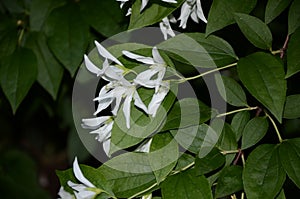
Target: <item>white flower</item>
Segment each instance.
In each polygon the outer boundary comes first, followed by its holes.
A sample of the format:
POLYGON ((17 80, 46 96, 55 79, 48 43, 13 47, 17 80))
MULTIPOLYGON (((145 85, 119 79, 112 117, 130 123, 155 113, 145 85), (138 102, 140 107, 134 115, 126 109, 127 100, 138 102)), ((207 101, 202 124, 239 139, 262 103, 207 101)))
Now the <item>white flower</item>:
MULTIPOLYGON (((146 7, 149 1, 150 0, 142 0, 142 4, 140 10, 140 12, 146 7)), ((162 0, 163 2, 172 3, 177 3, 177 1, 175 0, 162 0)))
POLYGON ((152 199, 152 193, 150 193, 150 194, 142 196, 142 199, 152 199))
POLYGON ((59 199, 74 199, 74 196, 68 192, 64 190, 64 188, 65 187, 61 186, 59 191, 58 194, 60 197, 59 199))
POLYGON ((157 111, 160 105, 164 99, 167 94, 168 94, 170 87, 170 85, 168 81, 163 81, 160 86, 158 92, 155 93, 152 98, 148 106, 148 114, 152 116, 153 117, 155 117, 157 111))
POLYGON ((88 179, 86 179, 81 170, 78 163, 77 158, 76 156, 75 159, 73 163, 73 171, 75 176, 77 180, 81 182, 83 184, 79 184, 68 181, 68 185, 74 190, 74 193, 76 197, 76 199, 92 199, 101 192, 101 191, 94 186, 88 179), (91 191, 94 189, 96 191, 91 191))
POLYGON ((174 38, 175 34, 171 27, 170 22, 168 18, 169 17, 166 17, 161 20, 163 21, 159 23, 160 29, 163 35, 165 40, 169 39, 168 38, 168 34, 169 35, 174 38))
POLYGON ((180 27, 182 27, 184 30, 186 27, 187 21, 190 16, 194 22, 199 23, 199 19, 206 23, 207 23, 207 21, 203 13, 201 2, 200 0, 186 0, 182 6, 181 9, 181 14, 179 18, 180 22, 179 28, 180 27))
POLYGON ((152 50, 152 54, 153 58, 151 57, 147 57, 135 54, 128 51, 122 51, 124 55, 130 58, 146 64, 151 64, 150 69, 149 69, 138 74, 136 78, 134 80, 135 83, 143 86, 149 88, 155 88, 157 93, 157 91, 165 74, 166 70, 166 64, 165 62, 159 53, 157 48, 155 46, 152 50), (151 79, 156 75, 157 75, 157 79, 151 79))
POLYGON ((102 68, 102 69, 99 68, 91 62, 87 55, 84 55, 84 61, 87 69, 92 73, 96 74, 97 76, 101 76, 104 80, 108 81, 117 80, 121 79, 123 76, 124 70, 119 67, 109 64, 108 60, 110 60, 114 62, 120 66, 123 66, 123 64, 109 52, 100 44, 96 41, 95 42, 96 46, 99 54, 106 59, 105 60, 103 63, 102 68))
POLYGON ((143 143, 134 151, 139 152, 149 153, 150 151, 150 147, 152 142, 152 138, 148 140, 143 143))
POLYGON ((122 8, 125 3, 129 1, 130 0, 116 0, 120 2, 120 8, 122 8))
POLYGON ((132 8, 128 8, 128 10, 126 14, 126 16, 128 16, 132 14, 132 8))

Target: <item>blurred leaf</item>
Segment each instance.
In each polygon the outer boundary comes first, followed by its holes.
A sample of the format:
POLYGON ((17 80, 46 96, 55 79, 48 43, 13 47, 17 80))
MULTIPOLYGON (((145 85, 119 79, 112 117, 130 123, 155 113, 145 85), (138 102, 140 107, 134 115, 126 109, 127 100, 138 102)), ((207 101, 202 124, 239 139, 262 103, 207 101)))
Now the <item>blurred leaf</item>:
POLYGON ((141 12, 140 11, 141 5, 141 1, 140 0, 136 0, 132 6, 132 13, 130 17, 130 23, 128 29, 135 29, 140 28, 154 24, 161 21, 164 17, 168 16, 181 5, 184 1, 185 0, 177 0, 178 3, 167 3, 155 1, 149 2, 149 5, 146 6, 148 7, 141 12))
POLYGON ((196 175, 203 175, 215 170, 219 168, 224 165, 225 161, 225 156, 222 154, 220 152, 217 148, 213 148, 205 157, 201 158, 196 158, 195 165, 195 171, 196 175))
POLYGON ((298 0, 294 0, 291 5, 289 10, 288 17, 288 34, 290 35, 294 33, 299 26, 300 28, 300 11, 299 13, 300 7, 300 1, 298 0))
POLYGON ((89 24, 98 31, 98 32, 107 37, 109 37, 126 30, 127 28, 127 21, 125 16, 126 14, 123 10, 119 8, 119 2, 115 1, 91 0, 85 0, 79 2, 81 12, 83 17, 84 17, 88 24, 89 24))
POLYGON ((292 0, 268 0, 266 7, 265 14, 265 23, 267 24, 271 22, 273 20, 279 15, 288 7, 292 0))
POLYGON ((286 199, 285 194, 283 188, 280 193, 276 196, 276 199, 286 199))
POLYGON ((194 98, 184 98, 184 99, 177 101, 173 106, 167 116, 166 124, 165 125, 161 131, 171 130, 172 129, 183 128, 195 125, 198 125, 203 123, 207 121, 212 117, 213 117, 213 113, 210 107, 209 107, 202 102, 194 98))
POLYGON ((158 49, 159 48, 166 51, 166 53, 171 52, 177 56, 171 55, 171 58, 175 59, 183 63, 189 64, 197 67, 206 68, 210 68, 218 66, 223 66, 232 63, 238 59, 233 49, 230 44, 221 38, 212 35, 207 37, 207 39, 203 33, 188 33, 186 34, 180 34, 163 42, 158 45, 158 49))
POLYGON ((266 106, 280 123, 282 120, 282 116, 284 105, 287 86, 286 83, 284 69, 282 62, 278 61, 274 56, 262 52, 258 52, 250 55, 239 60, 237 68, 239 76, 242 82, 252 95, 265 106, 266 106))
POLYGON ((234 13, 237 12, 243 13, 247 14, 251 12, 255 6, 257 1, 255 0, 233 0, 229 1, 219 0, 214 0, 210 9, 208 17, 208 21, 206 29, 206 36, 231 24, 235 23, 234 17, 234 13))
POLYGON ((300 188, 300 166, 299 168, 300 162, 300 138, 295 138, 293 139, 287 140, 281 143, 279 150, 280 160, 283 167, 286 172, 291 180, 300 188))
POLYGON ((38 68, 38 73, 37 80, 47 92, 51 95, 53 99, 57 99, 56 98, 60 85, 63 75, 63 68, 56 58, 53 55, 50 51, 47 45, 46 38, 42 33, 41 33, 36 32, 31 34, 26 43, 34 52, 37 58, 38 68))
POLYGON ((164 199, 181 199, 185 198, 194 199, 211 199, 213 198, 209 184, 207 180, 204 176, 195 176, 195 172, 194 169, 192 169, 169 177, 162 183, 161 187, 162 195, 164 199))
POLYGON ((88 44, 88 36, 89 38, 88 26, 83 20, 80 15, 78 6, 70 3, 62 7, 57 8, 52 11, 49 16, 46 22, 46 32, 48 39, 48 44, 50 48, 53 52, 55 56, 59 59, 73 77, 81 62, 86 49, 88 44))
POLYGON ((151 145, 149 156, 149 162, 158 183, 162 182, 165 178, 172 170, 175 166, 177 162, 179 156, 178 145, 171 135, 168 133, 165 133, 161 134, 154 135, 151 145))
POLYGON ((290 38, 287 51, 287 71, 286 78, 290 77, 300 71, 300 62, 299 58, 300 54, 300 45, 299 47, 300 39, 300 28, 298 28, 290 37, 290 38))
POLYGON ((300 117, 300 94, 295 94, 297 95, 293 95, 287 96, 285 104, 284 112, 284 116, 282 117, 289 119, 295 119, 300 117))
POLYGON ((51 197, 42 189, 38 183, 38 179, 37 170, 35 163, 28 155, 23 152, 14 150, 1 154, 0 161, 0 186, 1 198, 5 199, 12 198, 21 198, 26 199, 39 198, 43 198, 47 199, 51 197))
POLYGON ((53 9, 63 5, 65 4, 65 1, 63 0, 42 0, 44 1, 38 0, 31 0, 30 7, 30 30, 33 31, 40 31, 42 28, 46 20, 50 13, 53 9))
POLYGON ((10 13, 15 13, 13 14, 18 13, 16 14, 21 13, 25 12, 25 10, 24 1, 22 0, 2 0, 2 2, 4 6, 10 13))
POLYGON ((225 167, 221 172, 217 182, 216 189, 216 198, 219 198, 227 196, 237 192, 243 190, 243 185, 242 176, 243 168, 240 166, 232 165, 234 166, 225 167))
POLYGON ((217 86, 218 89, 220 94, 225 101, 231 105, 236 106, 247 106, 247 102, 246 95, 241 86, 233 79, 229 77, 223 76, 222 75, 220 79, 220 74, 218 77, 216 74, 215 78, 217 86))
POLYGON ((239 27, 246 38, 255 46, 262 49, 271 49, 272 47, 272 34, 270 30, 267 25, 258 18, 256 17, 245 14, 239 13, 235 13, 235 17, 234 17, 239 27))
POLYGON ((242 144, 241 149, 243 150, 248 148, 256 144, 264 137, 268 130, 269 125, 268 121, 266 117, 255 117, 248 122, 245 127, 242 136, 242 144))
POLYGON ((36 79, 37 73, 37 62, 36 57, 32 51, 28 49, 24 48, 17 48, 13 54, 9 56, 4 58, 1 63, 0 74, 1 85, 4 93, 11 105, 14 114, 18 107, 23 100, 27 94, 32 85, 36 79))
POLYGON ((18 38, 18 34, 17 25, 15 21, 3 16, 0 16, 0 58, 7 56, 13 53, 17 46, 18 38))
POLYGON ((247 111, 241 111, 243 112, 236 113, 233 117, 231 124, 232 128, 233 128, 236 135, 236 141, 240 141, 239 140, 241 137, 243 132, 246 125, 250 119, 250 113, 247 111))

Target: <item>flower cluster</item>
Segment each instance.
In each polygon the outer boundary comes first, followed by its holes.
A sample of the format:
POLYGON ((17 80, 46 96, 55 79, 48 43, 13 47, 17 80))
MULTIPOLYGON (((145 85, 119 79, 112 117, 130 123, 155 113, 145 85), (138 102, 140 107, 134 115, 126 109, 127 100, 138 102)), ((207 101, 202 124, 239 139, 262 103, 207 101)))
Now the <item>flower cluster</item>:
POLYGON ((152 57, 147 57, 140 55, 138 55, 128 51, 122 51, 123 55, 129 58, 150 66, 148 69, 136 75, 134 79, 130 81, 125 78, 126 73, 129 71, 125 66, 99 43, 95 42, 98 52, 104 59, 102 66, 102 69, 98 68, 85 54, 84 61, 87 70, 106 81, 109 83, 102 87, 98 96, 93 100, 98 102, 97 108, 94 114, 96 117, 92 118, 82 119, 82 128, 91 129, 91 134, 97 134, 96 138, 99 142, 103 142, 103 148, 106 154, 109 155, 111 133, 113 126, 115 116, 116 118, 122 103, 123 105, 122 111, 125 117, 126 126, 129 130, 131 123, 130 120, 131 104, 134 100, 134 105, 145 112, 147 114, 154 118, 160 105, 169 91, 170 87, 169 82, 163 79, 165 75, 167 65, 161 56, 157 48, 155 46, 152 50, 152 57), (155 93, 147 107, 140 97, 137 91, 139 86, 155 89, 155 93), (109 106, 113 106, 112 111, 111 110, 112 116, 96 116, 109 106))
MULTIPOLYGON (((200 20, 206 23, 207 23, 206 17, 205 17, 202 9, 201 2, 200 0, 186 0, 182 5, 181 9, 181 13, 178 19, 180 22, 179 27, 185 29, 187 24, 188 19, 191 18, 194 22, 199 23, 199 19, 200 20)), ((165 40, 167 39, 169 35, 174 38, 175 34, 171 27, 170 22, 173 23, 177 23, 177 21, 171 14, 170 16, 163 18, 161 22, 159 23, 160 29, 163 35, 165 40)), ((149 1, 150 0, 142 0, 142 4, 140 8, 140 12, 142 12, 147 5, 149 1)), ((129 1, 130 0, 116 0, 120 2, 120 7, 122 8, 125 3, 129 1)), ((168 3, 177 3, 177 1, 175 0, 161 0, 168 3)), ((130 7, 126 15, 126 16, 130 15, 132 10, 130 7)))

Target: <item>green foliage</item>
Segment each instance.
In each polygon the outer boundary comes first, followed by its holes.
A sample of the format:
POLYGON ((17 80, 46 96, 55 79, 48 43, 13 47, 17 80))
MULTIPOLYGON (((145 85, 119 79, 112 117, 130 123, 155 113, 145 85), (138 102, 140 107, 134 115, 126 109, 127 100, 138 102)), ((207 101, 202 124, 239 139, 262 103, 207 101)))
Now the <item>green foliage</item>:
POLYGON ((298 45, 300 41, 300 28, 298 28, 291 36, 290 42, 289 43, 289 47, 287 53, 287 71, 286 76, 287 78, 299 72, 300 72, 300 63, 299 59, 300 51, 299 45, 298 45))

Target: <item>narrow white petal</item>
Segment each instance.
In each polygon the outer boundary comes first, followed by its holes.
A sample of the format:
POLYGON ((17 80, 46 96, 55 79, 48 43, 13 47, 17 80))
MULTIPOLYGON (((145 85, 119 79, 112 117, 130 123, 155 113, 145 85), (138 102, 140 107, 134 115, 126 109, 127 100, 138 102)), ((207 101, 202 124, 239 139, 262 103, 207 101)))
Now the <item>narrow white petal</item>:
POLYGON ((109 119, 110 119, 111 116, 104 116, 100 117, 92 118, 82 119, 83 125, 82 123, 83 128, 97 128, 101 126, 102 124, 103 126, 103 123, 109 119))
POLYGON ((93 115, 96 115, 105 109, 112 104, 112 103, 114 99, 115 98, 104 98, 106 99, 101 99, 99 102, 97 109, 94 113, 93 115))
MULTIPOLYGON (((158 73, 156 70, 152 69, 147 69, 149 70, 146 70, 138 74, 134 80, 134 82, 143 86, 147 87, 147 82, 150 81, 153 76, 158 73)), ((154 87, 149 87, 152 88, 154 87)))
POLYGON ((126 126, 129 130, 130 126, 130 118, 131 120, 130 115, 131 103, 133 95, 133 93, 129 95, 128 95, 125 99, 123 107, 123 111, 125 118, 126 122, 126 126))
POLYGON ((84 186, 86 185, 74 183, 72 181, 68 181, 67 183, 69 187, 70 187, 75 190, 79 192, 84 190, 88 187, 84 186))
POLYGON ((76 199, 94 199, 96 194, 96 193, 92 191, 85 190, 77 193, 75 192, 76 199))
POLYGON ((102 142, 107 139, 111 136, 111 131, 113 127, 113 122, 111 122, 101 127, 94 131, 90 132, 90 134, 97 134, 96 139, 100 142, 102 142))
POLYGON ((148 153, 150 152, 150 148, 152 141, 152 139, 150 139, 140 145, 135 151, 139 152, 143 152, 148 153))
POLYGON ((148 111, 151 116, 152 114, 152 117, 155 117, 157 111, 160 105, 169 91, 169 83, 167 82, 163 82, 163 84, 159 89, 159 91, 154 94, 148 106, 148 111))
POLYGON ((190 17, 191 15, 191 17, 194 22, 199 23, 198 17, 196 11, 196 9, 192 9, 194 10, 192 11, 190 17))
POLYGON ((102 72, 101 71, 101 70, 91 62, 87 55, 84 55, 84 59, 85 65, 88 71, 97 75, 102 72))
POLYGON ((142 0, 142 4, 140 9, 140 13, 147 5, 149 0, 142 0))
POLYGON ((152 193, 149 194, 144 196, 143 195, 141 199, 152 199, 152 193))
POLYGON ((123 96, 127 89, 125 88, 127 87, 120 87, 122 86, 118 87, 113 90, 116 101, 115 102, 115 106, 112 111, 113 115, 117 115, 117 113, 119 109, 123 96))
POLYGON ((129 8, 125 16, 128 16, 132 14, 132 10, 133 9, 129 8))
POLYGON ((169 39, 168 38, 168 34, 167 29, 165 26, 164 22, 160 22, 159 24, 161 32, 162 32, 164 39, 165 40, 169 39))
POLYGON ((73 195, 63 189, 65 188, 61 186, 59 191, 58 194, 61 198, 62 199, 73 199, 73 195))
POLYGON ((162 0, 162 1, 170 3, 177 3, 177 1, 175 0, 162 0))
POLYGON ((118 64, 123 66, 123 64, 108 51, 99 43, 96 41, 95 40, 95 44, 98 50, 99 54, 105 58, 106 58, 118 64))
POLYGON ((141 99, 137 91, 135 91, 134 94, 134 105, 138 107, 144 111, 144 112, 148 114, 148 109, 141 99))
POLYGON ((88 187, 95 187, 89 180, 85 178, 79 166, 77 159, 77 157, 75 157, 75 159, 73 163, 73 171, 76 178, 82 183, 88 187))
POLYGON ((135 54, 125 50, 123 50, 122 53, 126 56, 132 59, 136 60, 145 64, 155 64, 154 60, 152 59, 154 58, 148 57, 147 57, 135 54))
POLYGON ((157 48, 158 47, 153 47, 152 51, 153 59, 155 62, 156 63, 161 64, 165 64, 165 62, 161 56, 157 48))
POLYGON ((186 2, 182 5, 181 9, 181 13, 180 16, 178 20, 180 20, 180 24, 179 27, 182 27, 184 30, 186 27, 187 21, 191 13, 191 6, 186 2))
POLYGON ((201 1, 199 0, 197 0, 197 14, 200 19, 204 22, 207 23, 207 21, 204 15, 203 10, 201 5, 201 1))
POLYGON ((103 149, 107 156, 109 157, 109 153, 111 141, 112 140, 108 139, 104 141, 103 144, 103 149))

